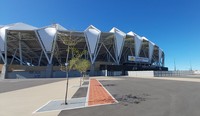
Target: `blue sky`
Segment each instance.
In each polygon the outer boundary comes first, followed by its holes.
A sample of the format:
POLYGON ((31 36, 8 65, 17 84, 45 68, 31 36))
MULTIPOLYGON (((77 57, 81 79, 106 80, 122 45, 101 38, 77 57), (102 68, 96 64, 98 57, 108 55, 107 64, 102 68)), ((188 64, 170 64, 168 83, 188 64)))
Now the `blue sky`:
POLYGON ((49 25, 53 23, 58 23, 62 25, 68 29, 81 31, 87 28, 91 24, 98 28, 102 31, 109 31, 112 27, 116 27, 125 32, 133 31, 134 32, 141 36, 144 36, 150 40, 155 43, 163 49, 165 53, 165 64, 169 69, 173 70, 174 64, 174 58, 175 60, 177 69, 182 70, 188 70, 191 64, 193 69, 200 69, 200 9, 200 0, 1 0, 0 3, 0 25, 4 25, 19 22, 23 22, 37 27, 41 27, 49 25))

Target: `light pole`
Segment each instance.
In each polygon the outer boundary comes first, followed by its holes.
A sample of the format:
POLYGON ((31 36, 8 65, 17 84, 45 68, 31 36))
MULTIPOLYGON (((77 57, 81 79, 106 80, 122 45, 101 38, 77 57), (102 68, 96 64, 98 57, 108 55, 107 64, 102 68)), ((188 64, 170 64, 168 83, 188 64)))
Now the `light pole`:
POLYGON ((192 72, 192 67, 191 60, 190 61, 190 69, 192 72))
POLYGON ((174 71, 176 71, 176 66, 175 57, 174 60, 174 71))
POLYGON ((68 67, 67 69, 68 63, 67 62, 65 63, 66 69, 66 76, 67 80, 66 87, 65 100, 65 105, 69 104, 67 102, 68 89, 68 83, 69 79, 68 74, 68 67))

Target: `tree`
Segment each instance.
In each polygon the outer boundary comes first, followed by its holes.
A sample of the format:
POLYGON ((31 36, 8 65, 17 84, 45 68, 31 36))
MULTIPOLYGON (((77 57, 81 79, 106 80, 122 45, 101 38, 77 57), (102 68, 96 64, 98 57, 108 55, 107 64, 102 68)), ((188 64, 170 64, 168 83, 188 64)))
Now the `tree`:
POLYGON ((82 80, 81 82, 82 79, 83 81, 83 76, 84 78, 86 72, 90 67, 90 62, 88 60, 80 58, 86 53, 88 52, 86 50, 80 51, 79 50, 74 48, 73 50, 74 54, 73 58, 69 61, 69 69, 72 70, 70 69, 76 70, 80 72, 82 76, 82 78, 80 78, 80 87, 81 85, 82 80))
POLYGON ((62 40, 63 44, 67 45, 67 49, 66 52, 67 50, 67 54, 65 66, 65 69, 62 64, 61 66, 61 70, 65 70, 66 71, 66 75, 67 81, 66 85, 65 100, 65 104, 67 104, 67 98, 68 90, 68 86, 69 80, 68 73, 71 69, 73 67, 69 67, 71 66, 67 64, 70 64, 68 62, 70 50, 73 50, 71 49, 75 47, 74 46, 79 42, 78 40, 71 37, 72 36, 71 32, 68 34, 58 33, 58 37, 62 40))
MULTIPOLYGON (((84 71, 87 72, 84 70, 82 70, 84 68, 80 68, 82 69, 80 70, 79 66, 80 65, 84 65, 88 67, 88 65, 86 64, 82 64, 82 60, 85 63, 86 62, 85 59, 83 60, 80 58, 86 53, 88 52, 86 50, 80 51, 79 50, 74 48, 74 47, 77 43, 81 41, 80 39, 76 38, 72 38, 72 32, 69 32, 69 34, 63 33, 58 33, 58 37, 62 40, 63 44, 67 45, 67 54, 65 66, 61 65, 61 69, 62 71, 66 71, 67 82, 66 86, 65 103, 66 104, 67 104, 67 100, 68 86, 68 80, 69 80, 68 76, 68 72, 73 69, 74 70, 79 70, 83 73, 84 71), (71 58, 71 60, 69 60, 69 56, 70 52, 72 53, 71 58)), ((89 68, 85 69, 87 70, 89 68)), ((80 82, 81 84, 81 79, 80 82)), ((81 66, 83 67, 85 66, 81 66)))
POLYGON ((81 87, 81 83, 86 74, 86 72, 90 67, 90 62, 88 60, 84 59, 78 59, 77 63, 75 68, 82 74, 82 78, 80 78, 80 85, 81 87))
POLYGON ((90 67, 90 62, 88 60, 84 59, 79 59, 77 62, 76 69, 81 73, 84 78, 86 73, 86 72, 90 67))
POLYGON ((68 70, 68 71, 73 70, 77 70, 77 66, 79 61, 84 54, 88 52, 86 50, 80 51, 78 49, 74 48, 70 48, 70 51, 73 52, 73 56, 72 57, 68 62, 68 66, 66 67, 62 66, 61 65, 61 70, 65 71, 67 67, 68 70))

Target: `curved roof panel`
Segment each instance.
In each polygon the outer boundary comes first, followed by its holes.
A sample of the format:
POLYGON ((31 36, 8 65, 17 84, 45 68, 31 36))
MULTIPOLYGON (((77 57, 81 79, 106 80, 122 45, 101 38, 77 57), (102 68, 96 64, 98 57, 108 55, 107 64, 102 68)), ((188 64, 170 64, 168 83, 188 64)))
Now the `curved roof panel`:
POLYGON ((99 40, 101 31, 99 30, 95 27, 91 25, 85 30, 85 34, 89 45, 88 47, 90 48, 90 52, 91 54, 95 53, 95 49, 99 40))
POLYGON ((142 44, 142 38, 138 35, 131 31, 132 32, 127 33, 130 35, 134 36, 135 46, 135 56, 137 56, 138 58, 142 44))
POLYGON ((154 46, 155 44, 153 42, 149 41, 149 57, 150 61, 151 61, 153 54, 154 50, 154 46))
POLYGON ((40 37, 46 50, 46 51, 50 52, 52 48, 52 44, 55 37, 56 32, 56 28, 52 27, 48 27, 46 28, 45 28, 37 30, 40 37))
POLYGON ((113 27, 110 32, 113 32, 115 35, 117 49, 117 53, 119 54, 117 54, 119 58, 124 44, 124 39, 126 35, 125 33, 114 27, 113 27))
POLYGON ((4 51, 4 44, 6 33, 5 34, 6 30, 7 29, 11 26, 5 26, 1 28, 0 29, 0 47, 1 51, 4 51))

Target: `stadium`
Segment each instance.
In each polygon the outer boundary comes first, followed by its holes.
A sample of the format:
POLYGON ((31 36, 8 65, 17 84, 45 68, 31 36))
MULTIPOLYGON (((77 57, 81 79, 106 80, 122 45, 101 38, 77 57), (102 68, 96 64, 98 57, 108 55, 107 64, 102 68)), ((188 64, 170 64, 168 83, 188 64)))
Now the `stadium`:
MULTIPOLYGON (((0 25, 0 66, 1 78, 19 78, 28 77, 32 78, 37 77, 65 77, 65 73, 60 70, 60 66, 66 63, 67 54, 67 50, 68 46, 63 43, 63 39, 71 41, 77 41, 73 48, 77 48, 80 51, 86 50, 87 52, 82 57, 89 60, 91 63, 91 68, 87 71, 91 75, 104 75, 105 70, 110 71, 109 75, 125 75, 126 71, 135 70, 168 70, 168 68, 164 66, 165 55, 162 49, 158 46, 146 38, 140 36, 133 32, 126 33, 114 27, 108 32, 102 32, 98 29, 91 25, 83 31, 73 31, 69 30, 58 24, 53 24, 49 26, 38 28, 27 24, 21 23, 14 23, 16 24, 0 25)), ((81 75, 76 71, 70 71, 70 76, 76 76, 81 75)), ((70 52, 68 60, 72 59, 73 53, 70 52)))

